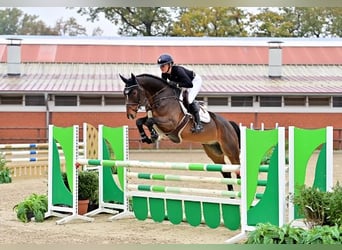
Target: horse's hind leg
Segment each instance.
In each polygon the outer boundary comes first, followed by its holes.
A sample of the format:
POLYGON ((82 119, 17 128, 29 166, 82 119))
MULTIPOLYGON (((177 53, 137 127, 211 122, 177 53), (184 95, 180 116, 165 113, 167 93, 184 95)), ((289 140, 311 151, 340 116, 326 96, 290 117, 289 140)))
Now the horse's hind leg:
MULTIPOLYGON (((219 164, 226 164, 225 161, 225 156, 222 151, 220 146, 217 142, 216 144, 202 144, 203 148, 207 155, 214 163, 219 164)), ((231 172, 222 172, 223 177, 226 178, 231 178, 231 172)), ((233 191, 233 185, 228 184, 227 187, 229 191, 233 191)))

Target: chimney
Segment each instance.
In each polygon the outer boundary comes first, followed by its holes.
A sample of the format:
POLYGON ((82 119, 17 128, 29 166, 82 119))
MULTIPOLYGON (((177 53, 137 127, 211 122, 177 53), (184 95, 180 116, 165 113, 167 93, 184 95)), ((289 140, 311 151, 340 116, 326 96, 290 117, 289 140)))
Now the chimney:
POLYGON ((8 71, 7 75, 10 76, 20 76, 21 72, 21 43, 22 39, 18 38, 7 38, 8 41, 9 39, 9 43, 7 46, 7 59, 8 71))
POLYGON ((281 78, 282 72, 282 52, 281 43, 284 43, 281 41, 270 41, 269 43, 268 41, 269 47, 269 71, 268 76, 271 78, 281 78))

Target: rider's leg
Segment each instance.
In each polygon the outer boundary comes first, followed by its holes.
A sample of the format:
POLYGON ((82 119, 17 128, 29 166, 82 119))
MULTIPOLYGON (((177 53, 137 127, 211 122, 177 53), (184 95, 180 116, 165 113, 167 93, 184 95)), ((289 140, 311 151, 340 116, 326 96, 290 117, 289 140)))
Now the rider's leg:
POLYGON ((192 82, 193 82, 193 87, 189 89, 188 100, 190 104, 189 105, 189 111, 193 116, 195 121, 195 125, 193 129, 193 132, 201 132, 203 129, 203 127, 200 120, 199 112, 200 108, 198 103, 195 100, 195 99, 197 95, 200 90, 202 84, 202 80, 200 76, 198 75, 196 75, 192 82))
POLYGON ((197 133, 201 132, 203 129, 203 128, 202 124, 200 120, 200 116, 199 114, 200 108, 198 102, 194 101, 189 106, 189 110, 192 115, 193 115, 195 123, 193 129, 192 127, 192 132, 197 133))

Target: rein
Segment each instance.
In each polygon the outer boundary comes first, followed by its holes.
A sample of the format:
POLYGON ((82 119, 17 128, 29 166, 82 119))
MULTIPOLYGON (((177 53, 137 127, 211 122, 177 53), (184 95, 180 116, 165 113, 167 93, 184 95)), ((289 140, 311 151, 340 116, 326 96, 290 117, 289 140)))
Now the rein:
POLYGON ((172 96, 161 97, 155 100, 154 100, 157 96, 158 95, 164 91, 164 90, 168 88, 168 86, 166 86, 160 90, 153 95, 151 97, 152 102, 151 103, 151 107, 157 107, 160 102, 160 101, 170 99, 174 99, 178 101, 182 101, 176 96, 175 92, 172 96))

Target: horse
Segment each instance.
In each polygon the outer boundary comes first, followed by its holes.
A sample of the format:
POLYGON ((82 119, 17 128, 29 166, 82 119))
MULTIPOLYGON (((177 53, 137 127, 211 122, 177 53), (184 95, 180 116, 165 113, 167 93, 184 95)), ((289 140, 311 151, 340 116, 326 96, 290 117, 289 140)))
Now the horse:
MULTIPOLYGON (((140 107, 145 105, 147 110, 152 114, 148 117, 141 118, 139 131, 143 130, 142 124, 146 123, 150 130, 155 125, 158 132, 166 136, 174 143, 180 143, 184 140, 185 141, 201 143, 202 147, 209 158, 216 164, 226 164, 225 157, 228 158, 231 164, 240 164, 240 127, 233 121, 228 121, 218 114, 208 111, 210 117, 210 121, 203 124, 204 130, 199 133, 193 133, 191 129, 194 125, 194 121, 191 114, 185 112, 180 99, 181 90, 168 84, 168 82, 160 77, 149 74, 145 74, 135 75, 131 72, 131 78, 126 78, 120 74, 120 78, 125 84, 124 92, 126 105, 126 114, 128 119, 135 119, 138 111, 140 107)), ((223 178, 231 178, 231 172, 222 172, 223 178)), ((233 190, 233 186, 228 184, 228 190, 233 190)), ((238 170, 236 174, 239 179, 241 174, 238 170)))

